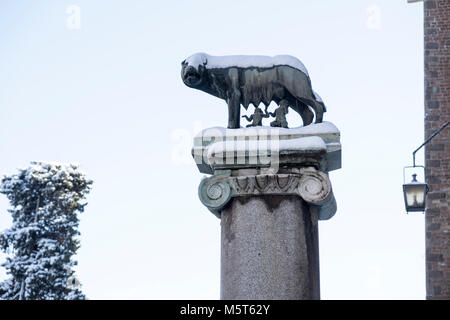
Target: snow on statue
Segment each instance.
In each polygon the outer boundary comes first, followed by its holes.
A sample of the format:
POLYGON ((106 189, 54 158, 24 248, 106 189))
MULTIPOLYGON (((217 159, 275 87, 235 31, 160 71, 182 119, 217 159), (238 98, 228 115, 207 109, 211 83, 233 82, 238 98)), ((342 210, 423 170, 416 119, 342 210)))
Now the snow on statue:
POLYGON ((11 227, 0 234, 0 247, 9 255, 3 265, 10 277, 0 284, 0 299, 38 300, 45 299, 72 300, 86 298, 78 286, 74 286, 74 272, 71 268, 77 263, 72 258, 79 247, 78 214, 84 211, 86 204, 83 200, 90 189, 91 181, 87 179, 84 174, 79 171, 77 165, 36 162, 32 162, 29 168, 19 170, 17 174, 3 177, 0 184, 0 192, 6 195, 12 207, 9 211, 12 215, 13 223, 11 227))
POLYGON ((290 55, 280 55, 272 57, 266 56, 247 56, 243 55, 229 56, 212 56, 205 53, 196 53, 183 61, 181 75, 183 82, 189 87, 203 91, 226 101, 228 105, 228 128, 240 128, 240 104, 246 109, 252 104, 257 107, 261 102, 267 106, 273 101, 284 108, 289 107, 301 115, 304 126, 311 124, 315 116, 315 122, 320 123, 323 119, 323 113, 327 110, 322 100, 312 89, 310 78, 307 70, 301 61, 290 55), (314 113, 308 108, 311 107, 314 113))

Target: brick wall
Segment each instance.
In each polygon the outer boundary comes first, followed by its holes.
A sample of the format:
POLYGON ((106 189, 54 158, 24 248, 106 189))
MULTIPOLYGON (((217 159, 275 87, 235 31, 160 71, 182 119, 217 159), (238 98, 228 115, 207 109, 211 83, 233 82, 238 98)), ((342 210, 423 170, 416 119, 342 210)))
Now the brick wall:
MULTIPOLYGON (((425 215, 426 225, 426 275, 427 299, 450 299, 450 125, 425 147, 426 181, 429 185, 430 189, 427 199, 427 206, 425 215)), ((424 0, 424 7, 425 83, 425 138, 427 138, 444 123, 450 119, 450 0, 424 0)))

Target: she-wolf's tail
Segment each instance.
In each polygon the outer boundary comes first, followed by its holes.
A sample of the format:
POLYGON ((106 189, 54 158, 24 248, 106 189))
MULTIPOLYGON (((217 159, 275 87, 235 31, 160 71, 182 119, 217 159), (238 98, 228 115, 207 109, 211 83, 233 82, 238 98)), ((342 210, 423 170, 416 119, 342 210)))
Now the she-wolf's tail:
POLYGON ((314 96, 316 101, 316 103, 318 103, 323 107, 323 111, 326 112, 326 107, 322 99, 318 93, 314 91, 313 92, 314 96))

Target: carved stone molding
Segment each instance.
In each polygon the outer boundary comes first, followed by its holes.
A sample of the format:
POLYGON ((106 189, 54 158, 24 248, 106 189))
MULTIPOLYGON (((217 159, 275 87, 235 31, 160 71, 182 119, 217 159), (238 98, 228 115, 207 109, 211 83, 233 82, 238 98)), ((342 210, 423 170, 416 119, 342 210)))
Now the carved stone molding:
POLYGON ((335 203, 330 181, 327 174, 312 168, 303 168, 299 173, 293 174, 265 174, 242 176, 231 176, 231 170, 219 171, 216 175, 203 179, 199 186, 199 198, 204 205, 219 218, 221 211, 233 197, 261 195, 295 195, 299 196, 310 205, 318 206, 319 208, 319 219, 323 220, 331 218, 334 214, 336 210, 335 203), (321 207, 328 208, 324 211, 320 209, 321 207))

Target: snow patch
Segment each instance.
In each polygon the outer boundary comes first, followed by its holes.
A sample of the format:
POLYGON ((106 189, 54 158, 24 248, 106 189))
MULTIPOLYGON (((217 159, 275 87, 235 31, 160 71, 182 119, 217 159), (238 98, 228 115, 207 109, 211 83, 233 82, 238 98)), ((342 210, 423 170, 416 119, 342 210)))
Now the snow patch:
POLYGON ((197 134, 195 138, 203 139, 205 140, 219 137, 228 138, 238 138, 253 137, 268 136, 270 137, 281 136, 314 135, 321 135, 334 134, 339 135, 340 133, 336 126, 330 122, 321 122, 323 123, 313 124, 306 126, 302 126, 294 128, 279 128, 264 126, 234 129, 230 129, 222 127, 214 127, 206 129, 197 134))
POLYGON ((298 59, 289 55, 277 55, 273 57, 258 55, 241 55, 219 56, 212 56, 205 53, 197 53, 188 57, 185 61, 197 70, 199 65, 203 65, 208 69, 236 67, 245 68, 253 67, 264 68, 271 68, 275 66, 284 65, 292 67, 301 71, 309 77, 309 74, 304 64, 298 59))
POLYGON ((208 159, 220 154, 237 152, 239 153, 248 152, 257 154, 258 152, 267 151, 270 153, 278 152, 301 151, 318 151, 327 149, 326 145, 322 138, 315 136, 307 137, 285 140, 263 140, 251 141, 247 140, 225 141, 213 143, 208 149, 208 159))

